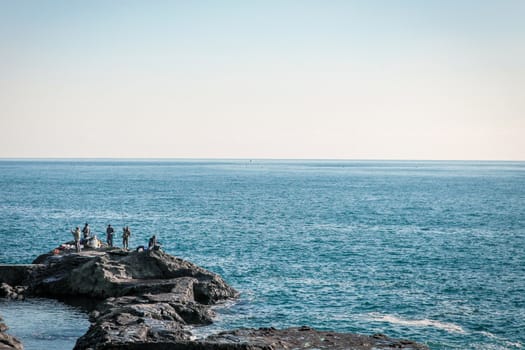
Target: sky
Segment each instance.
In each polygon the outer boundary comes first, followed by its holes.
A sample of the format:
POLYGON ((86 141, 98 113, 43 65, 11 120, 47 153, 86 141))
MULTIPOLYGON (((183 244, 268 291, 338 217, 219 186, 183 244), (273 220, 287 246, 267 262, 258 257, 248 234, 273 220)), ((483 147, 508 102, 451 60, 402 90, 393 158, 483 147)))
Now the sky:
POLYGON ((314 159, 525 160, 525 0, 425 0, 326 0, 150 1, 0 0, 0 158, 235 158, 314 159))

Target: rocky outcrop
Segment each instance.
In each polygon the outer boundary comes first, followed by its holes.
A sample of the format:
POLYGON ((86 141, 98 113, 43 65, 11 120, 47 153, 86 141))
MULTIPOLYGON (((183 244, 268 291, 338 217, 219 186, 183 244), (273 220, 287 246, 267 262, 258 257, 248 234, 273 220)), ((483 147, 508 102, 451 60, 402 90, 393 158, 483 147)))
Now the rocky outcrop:
MULTIPOLYGON (((427 349, 423 346, 409 341, 391 339, 381 335, 366 336, 317 331, 307 327, 280 330, 272 329, 247 329, 225 332, 203 339, 196 339, 192 334, 192 327, 210 324, 214 316, 211 306, 225 300, 235 298, 240 295, 219 276, 193 264, 158 250, 138 252, 130 252, 118 249, 84 250, 80 253, 57 251, 39 256, 24 277, 23 295, 57 298, 87 298, 95 303, 90 315, 91 328, 76 342, 75 350, 128 349, 146 349, 257 350, 295 349, 355 349, 362 350, 376 348, 427 349)), ((7 293, 20 290, 6 284, 7 293)))
POLYGON ((2 322, 3 320, 1 316, 0 317, 0 350, 22 350, 23 348, 22 343, 21 345, 20 341, 6 333, 8 329, 8 327, 2 322))
POLYGON ((272 328, 262 328, 257 330, 249 329, 234 330, 220 333, 207 338, 203 345, 211 345, 204 349, 224 349, 219 346, 230 345, 236 345, 236 349, 263 349, 267 350, 294 349, 313 349, 351 350, 407 349, 418 350, 429 349, 425 346, 411 341, 390 338, 381 334, 377 334, 369 336, 346 333, 340 333, 321 331, 317 331, 309 327, 304 326, 302 327, 279 330, 272 328))
POLYGON ((202 340, 192 340, 177 338, 171 339, 163 339, 161 335, 156 342, 144 342, 140 340, 125 344, 124 343, 102 344, 98 345, 95 349, 114 350, 120 349, 161 350, 177 349, 192 350, 289 350, 293 349, 328 350, 377 350, 384 349, 429 350, 426 346, 411 341, 391 338, 381 334, 369 336, 353 334, 317 331, 308 327, 302 327, 279 330, 272 328, 250 329, 244 329, 222 332, 202 340))
POLYGON ((130 346, 130 344, 141 344, 190 340, 192 334, 188 327, 192 325, 204 325, 212 322, 213 314, 210 306, 224 300, 237 297, 239 293, 226 284, 221 277, 184 260, 174 257, 159 250, 139 252, 130 252, 117 249, 109 250, 92 250, 69 254, 46 254, 37 258, 34 262, 48 267, 37 271, 32 275, 29 287, 32 295, 60 298, 67 296, 82 296, 99 300, 94 311, 90 315, 92 325, 86 334, 78 340, 75 349, 102 348, 110 346, 130 346))
POLYGON ((31 279, 30 287, 32 294, 54 297, 71 295, 76 296, 83 296, 100 299, 130 295, 169 293, 187 293, 187 297, 193 299, 202 304, 210 305, 220 301, 238 296, 237 292, 223 281, 219 276, 193 264, 160 251, 130 252, 119 250, 110 250, 106 251, 89 251, 76 254, 52 255, 48 254, 38 257, 35 262, 43 264, 48 268, 36 270, 31 279))
POLYGON ((132 344, 145 343, 173 342, 179 340, 191 340, 190 325, 204 325, 212 322, 213 314, 210 306, 224 300, 237 297, 239 293, 226 284, 221 277, 187 261, 174 257, 159 250, 136 252, 130 252, 117 249, 110 250, 90 250, 79 253, 63 254, 46 254, 37 258, 34 262, 47 267, 35 271, 31 278, 28 291, 33 295, 58 298, 70 296, 81 296, 99 300, 94 311, 90 315, 92 324, 87 333, 78 340, 75 349, 102 348, 109 346, 128 346, 132 344))

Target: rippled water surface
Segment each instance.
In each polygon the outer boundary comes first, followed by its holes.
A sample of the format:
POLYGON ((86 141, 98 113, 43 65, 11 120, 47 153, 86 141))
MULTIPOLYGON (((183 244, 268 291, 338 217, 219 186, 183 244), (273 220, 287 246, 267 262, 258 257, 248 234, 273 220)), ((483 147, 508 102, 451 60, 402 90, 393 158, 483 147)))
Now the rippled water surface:
MULTIPOLYGON (((322 329, 366 333, 381 332, 391 336, 409 338, 428 344, 431 349, 519 349, 525 347, 525 163, 513 162, 230 161, 0 161, 0 263, 28 263, 38 255, 71 238, 70 229, 87 221, 99 235, 109 222, 116 227, 119 240, 122 226, 128 225, 132 228, 131 246, 144 245, 151 234, 157 234, 166 251, 190 260, 219 274, 242 293, 242 299, 220 311, 218 322, 205 332, 233 327, 294 326, 306 324, 322 329)), ((56 341, 55 349, 66 348, 51 330, 48 341, 56 341)))
POLYGON ((77 308, 69 306, 54 300, 46 299, 32 299, 24 301, 0 301, 0 311, 5 321, 10 328, 9 333, 17 336, 23 343, 25 350, 62 349, 72 349, 78 337, 85 333, 89 327, 88 317, 86 313, 77 308))

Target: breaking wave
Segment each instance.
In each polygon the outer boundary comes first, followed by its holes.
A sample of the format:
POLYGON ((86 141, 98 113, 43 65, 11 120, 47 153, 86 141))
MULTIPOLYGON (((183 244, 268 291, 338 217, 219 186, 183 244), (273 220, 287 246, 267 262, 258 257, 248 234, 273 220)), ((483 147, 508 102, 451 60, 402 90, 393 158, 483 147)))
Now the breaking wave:
POLYGON ((466 332, 462 327, 453 323, 444 322, 428 319, 414 320, 401 318, 396 316, 390 315, 385 315, 377 313, 369 313, 367 319, 374 321, 385 322, 389 323, 409 326, 420 327, 432 327, 445 330, 449 332, 465 334, 466 332))

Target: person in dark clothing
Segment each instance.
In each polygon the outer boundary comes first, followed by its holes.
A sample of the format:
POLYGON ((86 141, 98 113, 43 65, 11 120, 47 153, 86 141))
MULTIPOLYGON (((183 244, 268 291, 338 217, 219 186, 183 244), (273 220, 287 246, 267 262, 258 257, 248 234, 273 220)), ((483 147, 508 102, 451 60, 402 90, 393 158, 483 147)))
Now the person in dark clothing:
POLYGON ((106 230, 107 236, 107 243, 109 247, 113 247, 113 242, 114 230, 112 226, 110 225, 109 224, 106 230))
POLYGON ((157 247, 157 242, 156 237, 154 234, 149 240, 148 246, 148 250, 156 249, 154 248, 157 247))
POLYGON ((123 228, 123 236, 122 234, 123 242, 123 249, 127 250, 128 249, 129 239, 131 232, 128 226, 127 226, 123 228))
POLYGON ((89 239, 91 231, 88 223, 85 223, 85 225, 82 230, 84 240, 85 240, 89 239))

